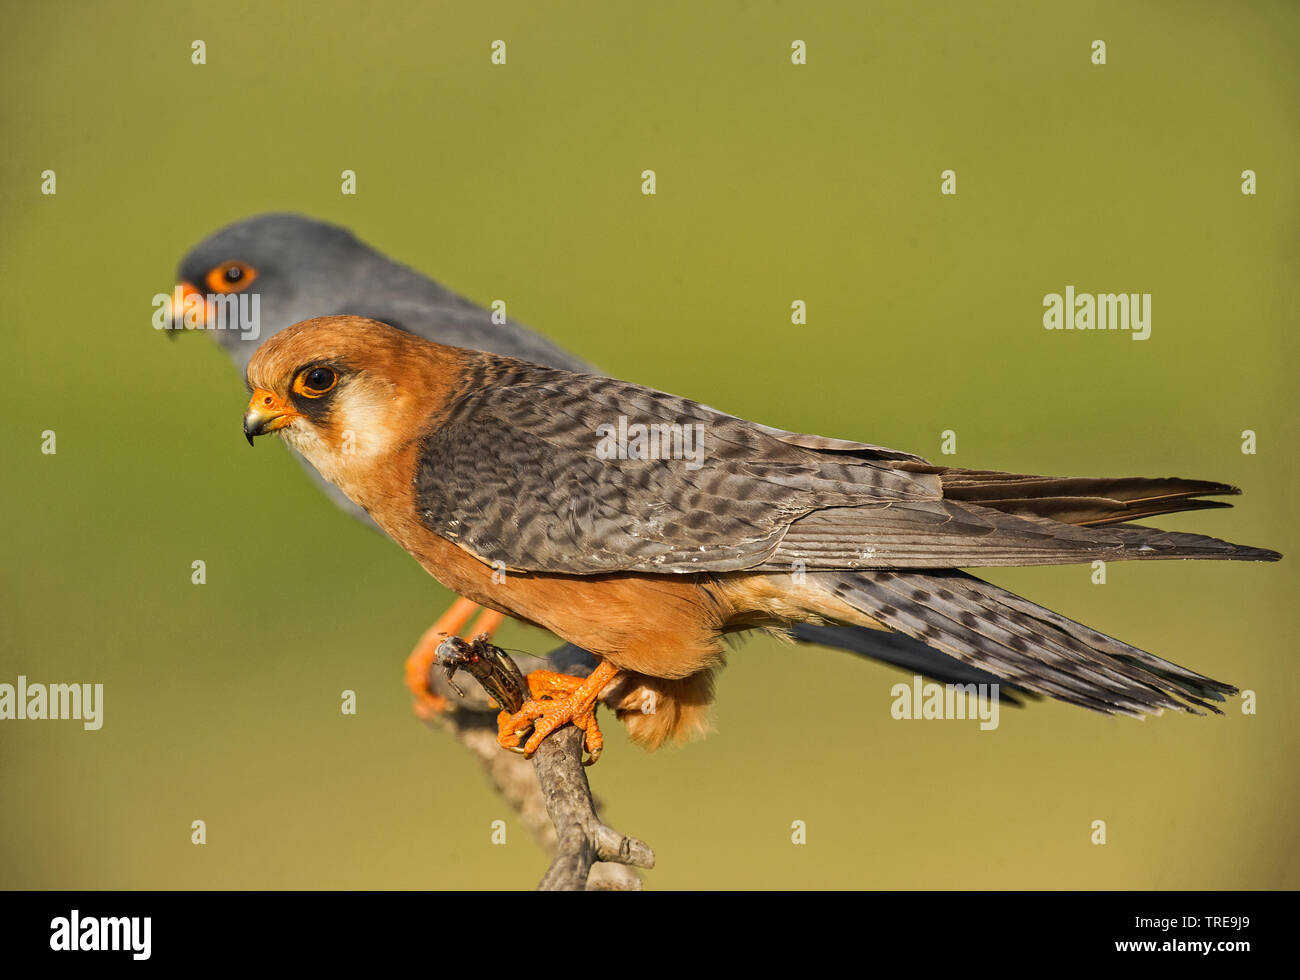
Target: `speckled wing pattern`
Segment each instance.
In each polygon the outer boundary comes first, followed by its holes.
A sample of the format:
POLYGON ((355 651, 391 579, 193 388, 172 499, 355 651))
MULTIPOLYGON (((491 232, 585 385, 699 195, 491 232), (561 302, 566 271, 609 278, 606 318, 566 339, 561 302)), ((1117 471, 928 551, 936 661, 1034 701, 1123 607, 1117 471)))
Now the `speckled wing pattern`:
POLYGON ((675 572, 735 570, 761 566, 774 556, 790 522, 814 509, 866 500, 927 500, 939 494, 939 480, 931 474, 897 473, 884 458, 914 458, 845 441, 843 451, 810 449, 784 441, 779 430, 767 430, 685 399, 632 384, 475 354, 467 356, 467 370, 438 427, 425 442, 416 477, 418 503, 424 525, 490 562, 501 561, 510 569, 590 574, 622 570, 675 572), (690 460, 600 458, 601 425, 618 426, 620 416, 630 423, 702 426, 702 465, 695 469, 690 460))
POLYGON ((944 498, 942 474, 911 455, 869 445, 771 430, 676 396, 622 381, 576 374, 475 352, 466 354, 461 382, 423 444, 416 475, 417 502, 424 525, 483 559, 513 570, 587 575, 619 571, 678 573, 789 569, 798 561, 808 570, 1050 564, 1124 558, 1197 557, 1257 557, 1218 539, 1135 526, 1081 527, 944 498), (701 453, 691 458, 602 458, 598 448, 609 433, 638 425, 698 426, 701 453))

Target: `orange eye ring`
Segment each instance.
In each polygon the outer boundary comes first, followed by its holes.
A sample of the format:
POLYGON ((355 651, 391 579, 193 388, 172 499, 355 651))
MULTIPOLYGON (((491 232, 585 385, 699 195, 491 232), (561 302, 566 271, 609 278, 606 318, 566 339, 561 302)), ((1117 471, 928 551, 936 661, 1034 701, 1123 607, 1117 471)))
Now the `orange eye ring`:
POLYGON ((224 294, 239 292, 245 289, 255 280, 257 273, 252 267, 240 261, 234 260, 224 262, 210 270, 206 277, 206 285, 211 292, 224 294))
POLYGON ((298 373, 293 382, 293 391, 297 394, 310 398, 319 398, 330 392, 338 384, 338 373, 331 368, 323 365, 316 365, 311 367, 305 368, 298 373))

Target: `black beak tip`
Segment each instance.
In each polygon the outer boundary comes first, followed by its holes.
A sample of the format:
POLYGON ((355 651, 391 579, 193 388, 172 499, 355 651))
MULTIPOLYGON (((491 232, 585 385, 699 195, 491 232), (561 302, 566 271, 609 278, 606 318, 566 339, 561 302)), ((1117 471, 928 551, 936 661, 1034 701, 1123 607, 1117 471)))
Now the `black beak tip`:
POLYGON ((252 432, 246 429, 244 433, 249 445, 254 447, 254 436, 252 432))

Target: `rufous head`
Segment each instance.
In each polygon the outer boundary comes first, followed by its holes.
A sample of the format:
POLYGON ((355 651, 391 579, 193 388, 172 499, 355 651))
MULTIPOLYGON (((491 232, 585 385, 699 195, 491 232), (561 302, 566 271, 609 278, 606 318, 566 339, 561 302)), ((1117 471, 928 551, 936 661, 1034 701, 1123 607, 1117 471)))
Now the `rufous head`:
POLYGON ((440 346, 379 322, 356 316, 332 316, 303 321, 277 334, 260 347, 248 365, 246 381, 252 393, 242 423, 250 445, 256 436, 276 433, 309 460, 324 476, 361 504, 366 476, 376 461, 411 443, 422 434, 424 421, 441 406, 459 369, 458 349, 440 346))

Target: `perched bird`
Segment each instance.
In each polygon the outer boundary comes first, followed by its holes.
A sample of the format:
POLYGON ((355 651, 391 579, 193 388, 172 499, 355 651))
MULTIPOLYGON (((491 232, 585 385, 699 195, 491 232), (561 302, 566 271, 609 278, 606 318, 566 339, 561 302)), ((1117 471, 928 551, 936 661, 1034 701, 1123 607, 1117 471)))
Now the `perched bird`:
MULTIPOLYGON (((482 350, 576 372, 600 374, 596 368, 517 322, 493 323, 490 312, 365 244, 345 228, 295 214, 268 214, 252 217, 218 230, 193 247, 180 262, 176 295, 190 297, 256 295, 258 300, 256 330, 218 329, 228 325, 205 322, 205 308, 196 302, 188 324, 177 308, 170 319, 173 337, 187 327, 212 336, 229 355, 242 375, 260 344, 299 321, 323 315, 350 314, 368 317, 439 343, 482 350)), ((843 649, 948 683, 992 683, 996 678, 904 636, 855 627, 796 625, 794 639, 843 649)), ((425 714, 440 708, 440 699, 428 693, 425 679, 439 642, 448 634, 492 632, 502 620, 500 614, 489 610, 470 623, 480 607, 464 598, 453 604, 421 638, 407 664, 407 682, 416 698, 417 710, 425 714)), ((336 503, 357 518, 370 522, 364 511, 308 467, 336 503)), ((594 665, 594 659, 569 646, 551 657, 573 669, 594 665)), ((834 448, 835 440, 820 441, 827 448, 834 448)))
POLYGON ((547 629, 602 658, 586 679, 543 671, 528 675, 533 699, 500 721, 500 744, 532 751, 557 727, 571 722, 582 728, 593 760, 603 744, 595 716, 598 698, 614 705, 634 740, 651 747, 701 730, 726 635, 755 629, 783 630, 795 623, 834 623, 902 633, 1026 689, 1109 714, 1207 709, 1237 689, 1120 642, 963 572, 959 568, 1167 558, 1276 560, 1277 552, 1127 523, 1134 518, 1219 505, 1202 497, 1238 493, 1225 484, 1184 479, 1070 479, 948 468, 881 447, 779 432, 650 388, 435 343, 360 317, 335 316, 301 322, 264 343, 247 367, 250 398, 242 424, 247 438, 277 432, 443 584, 480 605, 547 629))

